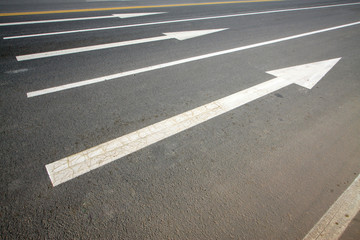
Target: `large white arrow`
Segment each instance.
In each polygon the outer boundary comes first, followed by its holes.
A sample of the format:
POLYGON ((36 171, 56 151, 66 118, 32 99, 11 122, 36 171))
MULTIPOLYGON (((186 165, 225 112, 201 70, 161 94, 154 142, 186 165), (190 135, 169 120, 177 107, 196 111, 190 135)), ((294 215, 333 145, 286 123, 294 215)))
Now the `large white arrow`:
POLYGON ((19 61, 22 61, 43 58, 58 56, 77 53, 97 50, 125 46, 151 42, 171 39, 184 40, 209 34, 221 31, 226 30, 226 28, 223 29, 218 29, 202 30, 192 31, 174 32, 164 33, 163 32, 164 36, 162 36, 140 39, 127 41, 111 43, 105 44, 95 45, 83 47, 73 48, 61 50, 45 52, 25 55, 18 56, 15 58, 19 61))
POLYGON ((339 58, 270 71, 268 73, 276 76, 276 78, 254 86, 231 95, 170 118, 110 141, 52 163, 45 165, 53 186, 63 183, 83 174, 116 160, 148 146, 206 121, 243 105, 294 83, 304 87, 310 89, 341 59, 339 58))
POLYGON ((79 18, 56 19, 47 20, 29 21, 20 22, 4 23, 0 23, 0 26, 4 26, 23 25, 33 24, 48 23, 63 22, 74 21, 93 20, 99 19, 116 18, 122 18, 120 19, 144 16, 150 15, 161 14, 166 13, 164 12, 151 12, 149 13, 132 13, 114 14, 106 16, 85 17, 79 18))

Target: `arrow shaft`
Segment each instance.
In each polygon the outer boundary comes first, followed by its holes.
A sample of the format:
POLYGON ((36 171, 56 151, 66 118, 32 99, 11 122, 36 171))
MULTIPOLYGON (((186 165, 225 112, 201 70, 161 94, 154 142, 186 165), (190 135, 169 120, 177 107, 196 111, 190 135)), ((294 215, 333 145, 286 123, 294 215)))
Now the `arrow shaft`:
POLYGON ((115 14, 107 16, 102 16, 86 17, 76 18, 56 19, 47 20, 29 21, 20 22, 4 23, 0 23, 0 27, 3 26, 25 25, 34 24, 46 23, 63 22, 75 21, 92 20, 100 19, 115 18, 128 18, 144 16, 159 14, 165 13, 163 12, 153 12, 151 13, 131 13, 115 14))
POLYGON ((19 61, 23 61, 37 59, 57 56, 85 52, 98 50, 112 48, 125 46, 139 44, 146 43, 171 39, 171 37, 167 36, 160 36, 156 37, 148 38, 126 41, 104 44, 82 47, 74 48, 52 51, 39 53, 24 55, 17 56, 16 59, 19 61))
POLYGON ((1 23, 0 26, 6 26, 23 25, 35 24, 46 23, 65 22, 72 21, 77 21, 90 20, 101 19, 114 18, 117 16, 110 15, 108 16, 104 16, 88 17, 76 18, 58 19, 47 20, 31 21, 18 22, 8 23, 1 23))
POLYGON ((213 103, 218 104, 223 110, 222 114, 226 112, 234 109, 264 96, 276 91, 293 83, 291 81, 280 78, 274 78, 274 79, 264 82, 249 88, 236 93, 218 100, 213 103))
POLYGON ((60 184, 125 156, 190 128, 243 105, 280 89, 293 83, 278 77, 247 89, 196 108, 131 133, 81 152, 49 164, 46 167, 53 186, 60 184))

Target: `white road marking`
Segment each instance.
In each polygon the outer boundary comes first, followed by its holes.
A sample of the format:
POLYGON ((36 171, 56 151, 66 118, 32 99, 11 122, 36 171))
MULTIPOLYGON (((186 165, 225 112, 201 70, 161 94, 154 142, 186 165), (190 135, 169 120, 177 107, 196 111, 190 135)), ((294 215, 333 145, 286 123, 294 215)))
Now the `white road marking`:
POLYGON ((360 176, 359 174, 353 182, 346 190, 336 201, 324 215, 310 231, 304 238, 303 240, 332 240, 339 239, 340 237, 352 220, 360 210, 360 176))
POLYGON ((73 155, 49 164, 45 166, 52 183, 55 186, 65 182, 118 159, 185 130, 232 110, 252 101, 285 87, 294 83, 310 89, 341 59, 339 58, 292 67, 267 72, 278 77, 233 94, 183 113, 128 134, 73 155))
POLYGON ((116 29, 146 26, 163 24, 183 22, 197 21, 213 19, 217 19, 234 17, 247 16, 264 14, 277 13, 298 11, 329 8, 336 7, 349 6, 356 5, 360 4, 360 2, 355 3, 351 3, 343 4, 331 5, 312 7, 299 8, 287 9, 277 10, 258 12, 243 13, 237 14, 217 16, 187 19, 173 20, 168 21, 156 22, 137 24, 126 25, 106 27, 100 28, 84 29, 65 31, 58 32, 44 33, 25 35, 12 36, 4 37, 5 40, 12 39, 26 38, 35 37, 47 36, 65 34, 76 33, 96 31, 116 29))
POLYGON ((7 74, 14 74, 26 72, 30 69, 25 68, 24 69, 20 69, 8 71, 4 72, 7 74))
POLYGON ((47 94, 61 91, 79 87, 97 83, 106 81, 116 79, 127 76, 146 72, 164 68, 181 64, 195 61, 213 57, 226 54, 232 53, 244 50, 263 46, 281 42, 299 38, 316 34, 334 30, 352 26, 360 24, 360 21, 351 23, 323 29, 300 34, 277 39, 258 43, 244 46, 221 51, 211 53, 188 58, 183 59, 161 64, 146 67, 134 70, 124 72, 101 77, 72 83, 58 86, 35 91, 30 92, 26 93, 28 98, 47 94))
POLYGON ((162 33, 166 36, 161 36, 141 39, 112 43, 96 45, 83 47, 67 49, 40 53, 31 54, 18 56, 15 58, 19 61, 22 61, 36 59, 51 57, 70 54, 78 53, 97 50, 112 48, 131 45, 160 41, 171 39, 184 40, 201 36, 221 31, 225 30, 227 29, 211 29, 207 30, 203 30, 189 31, 178 32, 162 33))
POLYGON ((163 14, 167 12, 150 12, 148 13, 128 13, 116 14, 112 14, 115 16, 123 19, 128 18, 138 17, 143 16, 147 16, 152 15, 163 14))
POLYGON ((119 2, 128 1, 133 1, 131 0, 86 0, 86 2, 104 2, 109 1, 114 2, 115 1, 119 2))
POLYGON ((34 24, 47 23, 62 22, 75 21, 94 20, 98 19, 117 18, 122 18, 120 19, 128 18, 144 16, 151 15, 159 14, 163 14, 166 12, 153 12, 151 13, 130 13, 118 14, 114 14, 106 16, 83 17, 79 18, 56 19, 48 20, 28 21, 20 22, 4 23, 0 23, 0 26, 4 26, 23 25, 34 24))
POLYGON ((115 18, 115 16, 111 15, 109 16, 105 16, 87 17, 77 18, 59 19, 48 20, 30 21, 20 22, 4 23, 0 23, 0 26, 5 26, 22 25, 31 24, 50 23, 59 22, 76 21, 91 20, 100 19, 115 18))

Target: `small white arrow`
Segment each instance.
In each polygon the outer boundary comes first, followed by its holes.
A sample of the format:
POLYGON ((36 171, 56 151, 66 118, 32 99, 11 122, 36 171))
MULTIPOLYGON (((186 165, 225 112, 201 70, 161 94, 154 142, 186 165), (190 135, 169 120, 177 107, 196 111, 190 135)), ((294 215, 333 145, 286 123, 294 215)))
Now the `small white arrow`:
POLYGON ((165 36, 154 37, 127 41, 119 42, 104 44, 75 48, 61 50, 39 53, 24 55, 17 56, 16 58, 18 61, 22 61, 57 56, 77 53, 97 50, 125 46, 151 42, 171 39, 184 40, 201 36, 221 31, 228 29, 226 28, 222 29, 217 29, 203 30, 193 31, 175 32, 163 33, 165 36))
POLYGON ((32 24, 49 23, 62 22, 75 21, 94 20, 98 19, 117 18, 122 18, 120 19, 128 18, 144 16, 160 14, 163 14, 167 12, 153 12, 149 13, 132 13, 114 14, 106 16, 85 17, 80 18, 76 18, 56 19, 49 20, 29 21, 20 22, 4 23, 0 23, 0 26, 5 26, 24 25, 32 24))
POLYGON ((57 161, 46 165, 47 171, 53 186, 63 183, 90 171, 109 163, 171 136, 225 113, 282 88, 294 83, 307 88, 311 89, 341 58, 334 59, 281 69, 268 72, 277 76, 273 79, 204 105, 141 129, 126 135, 57 161))

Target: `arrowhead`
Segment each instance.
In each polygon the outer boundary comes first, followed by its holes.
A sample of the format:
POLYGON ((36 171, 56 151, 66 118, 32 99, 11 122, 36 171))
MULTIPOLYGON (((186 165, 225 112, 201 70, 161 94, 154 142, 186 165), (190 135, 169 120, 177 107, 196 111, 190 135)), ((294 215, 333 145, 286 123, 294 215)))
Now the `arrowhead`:
POLYGON ((150 15, 161 14, 166 13, 164 12, 154 12, 150 13, 129 13, 117 14, 113 14, 114 17, 118 17, 123 19, 124 18, 128 18, 137 17, 150 15))
POLYGON ((171 38, 174 38, 180 40, 184 40, 188 39, 205 35, 221 31, 228 29, 229 28, 225 28, 221 29, 214 29, 206 30, 190 31, 176 32, 162 33, 165 35, 171 38))
POLYGON ((325 74, 342 58, 333 59, 322 61, 301 65, 285 68, 284 68, 266 72, 282 79, 286 79, 290 81, 306 88, 310 89, 320 81, 325 74))

